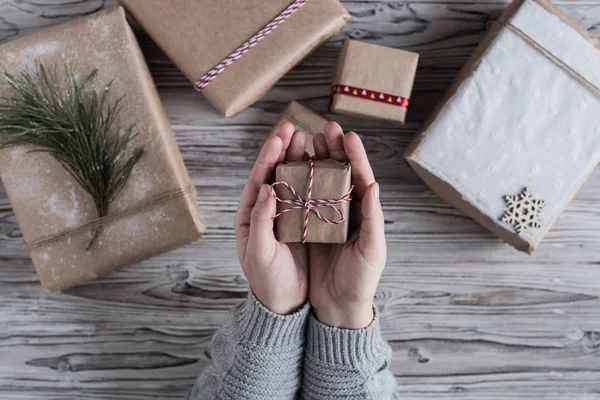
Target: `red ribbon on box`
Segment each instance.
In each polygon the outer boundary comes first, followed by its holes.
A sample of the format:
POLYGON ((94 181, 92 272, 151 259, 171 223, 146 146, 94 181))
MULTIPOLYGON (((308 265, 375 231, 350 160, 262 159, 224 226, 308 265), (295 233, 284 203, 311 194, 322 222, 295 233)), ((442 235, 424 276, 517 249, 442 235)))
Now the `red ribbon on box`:
POLYGON ((409 98, 398 96, 393 94, 369 90, 368 89, 356 87, 348 85, 340 85, 333 85, 333 95, 344 95, 361 98, 366 100, 375 101, 387 104, 404 108, 408 108, 409 102, 409 98))

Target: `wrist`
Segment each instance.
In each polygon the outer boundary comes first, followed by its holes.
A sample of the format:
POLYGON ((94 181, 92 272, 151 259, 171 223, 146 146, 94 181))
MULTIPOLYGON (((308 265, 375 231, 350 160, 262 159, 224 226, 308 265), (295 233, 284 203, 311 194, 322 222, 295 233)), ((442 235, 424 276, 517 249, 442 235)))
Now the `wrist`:
POLYGON ((305 338, 307 324, 311 306, 307 303, 296 312, 290 315, 283 315, 275 314, 264 306, 254 293, 250 292, 246 300, 237 306, 234 312, 234 319, 242 341, 254 345, 261 347, 286 346, 303 342, 305 338))
POLYGON ((331 365, 349 367, 370 375, 376 371, 372 368, 378 369, 386 364, 391 358, 392 353, 389 346, 382 337, 379 322, 379 317, 375 310, 375 317, 369 326, 361 329, 347 329, 328 326, 317 319, 314 312, 309 318, 307 332, 306 355, 308 359, 318 360, 324 366, 331 365))
POLYGON ((255 296, 266 309, 275 314, 283 316, 294 314, 302 308, 303 308, 306 303, 307 299, 294 299, 289 297, 284 299, 279 299, 269 296, 265 296, 258 293, 254 291, 255 296))
POLYGON ((333 307, 314 310, 315 315, 319 322, 332 327, 347 329, 363 329, 369 326, 374 321, 374 312, 372 303, 351 307, 339 308, 333 307))

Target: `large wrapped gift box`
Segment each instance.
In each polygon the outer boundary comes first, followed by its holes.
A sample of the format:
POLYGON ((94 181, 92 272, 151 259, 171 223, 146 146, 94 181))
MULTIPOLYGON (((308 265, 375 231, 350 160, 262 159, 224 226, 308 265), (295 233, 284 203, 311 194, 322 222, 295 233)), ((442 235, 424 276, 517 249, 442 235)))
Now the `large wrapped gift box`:
POLYGON ((434 191, 512 245, 523 251, 532 253, 600 161, 600 56, 597 39, 546 0, 517 0, 512 4, 487 36, 463 69, 445 97, 407 151, 407 160, 434 191))
MULTIPOLYGON (((106 223, 102 228, 94 245, 86 251, 93 235, 92 229, 76 230, 97 219, 98 214, 91 198, 64 168, 48 153, 31 152, 25 147, 11 147, 0 152, 0 174, 42 284, 48 290, 61 290, 197 240, 204 230, 194 191, 166 115, 135 37, 126 21, 124 10, 120 7, 109 9, 0 45, 0 62, 7 71, 17 76, 24 71, 32 71, 40 64, 51 70, 56 65, 59 71, 67 62, 82 79, 97 67, 98 73, 95 82, 98 92, 110 85, 107 101, 114 102, 123 96, 122 109, 117 118, 117 125, 123 127, 135 124, 136 136, 131 146, 143 146, 146 152, 134 168, 131 176, 109 210, 110 215, 127 215, 106 223)), ((12 95, 6 80, 1 79, 0 96, 7 97, 12 95)))
POLYGON ((291 6, 300 7, 261 41, 253 42, 251 49, 230 65, 201 91, 210 103, 225 116, 234 115, 260 99, 279 79, 306 56, 343 28, 350 16, 338 0, 309 0, 305 2, 288 0, 143 0, 120 0, 137 21, 182 71, 192 83, 196 83, 216 66, 226 59, 291 6))

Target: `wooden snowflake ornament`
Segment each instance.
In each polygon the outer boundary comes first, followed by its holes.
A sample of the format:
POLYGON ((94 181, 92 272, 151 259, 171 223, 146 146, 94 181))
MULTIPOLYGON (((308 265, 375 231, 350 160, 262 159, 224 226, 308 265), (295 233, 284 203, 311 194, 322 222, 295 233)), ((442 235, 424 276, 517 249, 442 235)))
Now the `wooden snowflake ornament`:
POLYGON ((546 202, 542 200, 536 200, 532 198, 532 194, 530 188, 525 188, 520 195, 505 197, 506 205, 506 211, 501 220, 514 226, 519 235, 523 234, 526 229, 531 228, 541 228, 542 225, 539 219, 539 214, 546 204, 546 202))

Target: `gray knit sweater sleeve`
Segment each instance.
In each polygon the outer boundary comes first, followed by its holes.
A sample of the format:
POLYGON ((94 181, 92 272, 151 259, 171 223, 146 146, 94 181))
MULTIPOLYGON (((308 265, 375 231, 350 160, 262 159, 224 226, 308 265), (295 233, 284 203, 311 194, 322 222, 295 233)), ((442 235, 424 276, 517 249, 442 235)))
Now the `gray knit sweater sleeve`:
POLYGON ((374 321, 369 327, 359 330, 351 330, 329 327, 319 322, 313 314, 309 317, 307 341, 304 364, 304 374, 302 388, 302 399, 309 400, 328 400, 332 399, 357 400, 385 400, 392 399, 396 385, 395 378, 388 369, 392 353, 391 349, 381 336, 379 322, 379 317, 376 313, 374 321))
POLYGON ((302 363, 309 306, 305 305, 300 311, 288 316, 276 315, 265 308, 252 293, 245 302, 234 308, 226 325, 215 334, 212 345, 212 355, 213 363, 201 374, 192 390, 188 393, 187 400, 255 400, 270 399, 277 400, 296 399, 301 385, 302 363))

